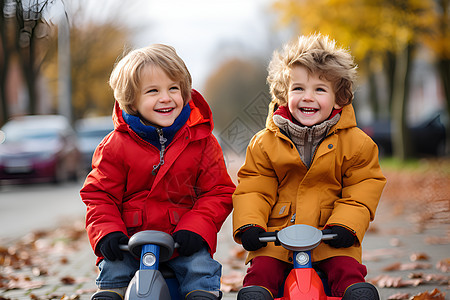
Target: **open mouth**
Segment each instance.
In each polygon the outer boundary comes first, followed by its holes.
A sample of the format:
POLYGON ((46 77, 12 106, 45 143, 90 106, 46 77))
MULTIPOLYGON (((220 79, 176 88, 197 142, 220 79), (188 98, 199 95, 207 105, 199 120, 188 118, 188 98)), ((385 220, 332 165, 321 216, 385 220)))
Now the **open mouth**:
POLYGON ((313 114, 317 112, 318 110, 319 109, 311 108, 300 108, 300 111, 305 114, 313 114))
POLYGON ((162 109, 156 109, 155 111, 159 113, 168 113, 172 111, 173 110, 175 109, 173 108, 164 108, 162 109))

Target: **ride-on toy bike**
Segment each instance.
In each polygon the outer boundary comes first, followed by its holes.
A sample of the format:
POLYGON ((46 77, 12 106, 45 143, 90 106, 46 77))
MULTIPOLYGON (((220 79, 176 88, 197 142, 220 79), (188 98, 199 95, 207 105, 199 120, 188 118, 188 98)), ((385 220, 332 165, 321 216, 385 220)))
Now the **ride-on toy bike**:
POLYGON ((342 298, 327 296, 322 280, 315 270, 312 266, 311 254, 311 250, 315 248, 320 244, 322 240, 327 240, 335 238, 337 234, 325 234, 320 230, 311 226, 298 224, 287 227, 277 232, 267 232, 260 235, 260 241, 265 242, 273 242, 278 243, 286 249, 293 251, 293 268, 290 272, 285 281, 284 288, 284 295, 276 300, 287 300, 291 299, 300 300, 324 299, 331 300, 336 300, 342 298))
POLYGON ((160 269, 160 262, 164 262, 170 259, 176 246, 171 235, 160 231, 147 230, 137 233, 130 238, 128 245, 122 245, 120 249, 130 251, 135 257, 140 258, 140 267, 129 284, 125 294, 125 299, 174 300, 179 300, 183 299, 178 290, 178 282, 172 273, 169 276, 170 270, 164 271, 160 269))
MULTIPOLYGON (((278 232, 266 232, 261 234, 259 238, 261 242, 274 242, 293 252, 293 268, 288 275, 284 284, 283 296, 274 300, 327 300, 350 299, 378 299, 376 289, 372 286, 368 287, 363 283, 357 283, 352 286, 351 293, 343 296, 345 298, 328 296, 329 293, 326 278, 321 278, 312 266, 311 255, 311 251, 319 245, 322 240, 328 240, 336 238, 337 234, 332 234, 326 229, 322 231, 312 226, 297 224, 285 228, 278 232)), ((241 290, 237 299, 254 299, 250 293, 256 290, 260 299, 273 299, 267 291, 261 292, 264 288, 252 286, 247 288, 247 294, 241 290)))

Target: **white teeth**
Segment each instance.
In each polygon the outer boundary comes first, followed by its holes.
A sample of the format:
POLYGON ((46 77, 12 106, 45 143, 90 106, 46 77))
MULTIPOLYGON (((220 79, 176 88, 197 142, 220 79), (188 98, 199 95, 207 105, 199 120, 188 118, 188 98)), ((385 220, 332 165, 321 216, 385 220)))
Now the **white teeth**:
POLYGON ((311 108, 301 108, 301 111, 306 114, 312 114, 316 112, 318 110, 311 108))
POLYGON ((173 109, 171 108, 167 108, 169 109, 161 109, 156 111, 161 112, 166 113, 164 112, 169 112, 173 109))

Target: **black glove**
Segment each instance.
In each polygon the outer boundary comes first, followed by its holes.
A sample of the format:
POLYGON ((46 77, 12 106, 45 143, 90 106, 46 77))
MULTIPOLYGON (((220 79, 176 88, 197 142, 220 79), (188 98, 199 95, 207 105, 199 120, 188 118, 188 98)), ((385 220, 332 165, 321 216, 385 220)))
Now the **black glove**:
POLYGON ((341 226, 336 225, 329 228, 330 229, 330 233, 335 234, 337 234, 337 238, 330 240, 325 240, 324 242, 332 247, 337 248, 347 248, 353 245, 355 242, 356 237, 355 236, 352 232, 345 228, 341 226))
POLYGON ((127 244, 129 239, 123 232, 113 232, 108 234, 100 240, 97 247, 105 258, 111 261, 119 260, 123 260, 123 251, 119 248, 119 244, 127 244))
POLYGON ((267 246, 267 242, 261 242, 259 239, 259 235, 264 232, 265 232, 265 230, 259 227, 254 226, 245 230, 241 235, 241 241, 243 246, 245 250, 250 251, 254 251, 266 246, 267 246))
POLYGON ((179 244, 179 246, 178 251, 181 256, 190 256, 195 253, 199 251, 203 246, 204 241, 202 237, 196 233, 193 232, 188 230, 179 230, 173 234, 174 241, 179 244))

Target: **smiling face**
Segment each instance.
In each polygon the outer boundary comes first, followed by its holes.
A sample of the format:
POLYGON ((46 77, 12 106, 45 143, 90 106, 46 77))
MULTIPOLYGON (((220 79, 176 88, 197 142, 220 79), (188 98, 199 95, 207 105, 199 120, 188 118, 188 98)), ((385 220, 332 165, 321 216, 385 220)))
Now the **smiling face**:
POLYGON ((141 71, 141 82, 136 101, 133 106, 133 109, 138 112, 147 124, 145 125, 154 125, 160 127, 166 127, 171 126, 182 111, 184 103, 179 82, 176 82, 169 78, 167 74, 159 67, 149 65, 151 66, 145 66, 141 71))
POLYGON ((342 108, 335 103, 335 93, 331 82, 321 78, 316 74, 310 74, 304 66, 294 66, 291 70, 290 75, 290 79, 288 98, 288 108, 294 118, 300 123, 305 126, 311 126, 319 124, 327 119, 331 114, 333 108, 338 109, 342 108))

